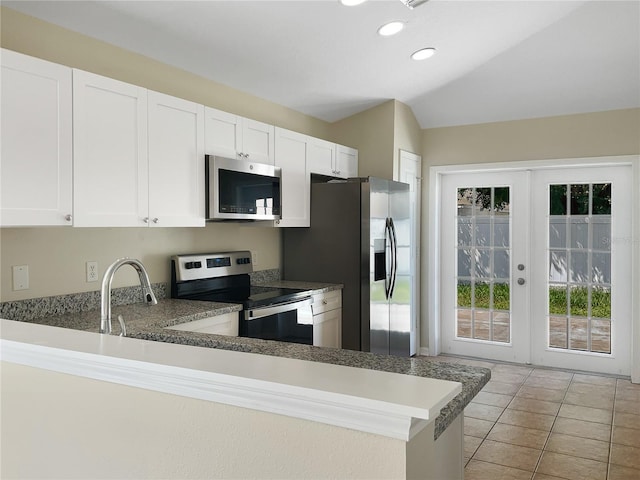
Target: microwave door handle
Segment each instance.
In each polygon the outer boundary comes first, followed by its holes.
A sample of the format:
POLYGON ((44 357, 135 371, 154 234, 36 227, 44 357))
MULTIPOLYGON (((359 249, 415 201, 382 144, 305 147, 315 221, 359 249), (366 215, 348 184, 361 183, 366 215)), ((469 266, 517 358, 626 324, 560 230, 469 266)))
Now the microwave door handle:
POLYGON ((297 301, 260 308, 258 308, 244 311, 244 319, 248 321, 254 320, 265 317, 303 308, 310 308, 312 303, 312 298, 307 298, 301 301, 297 301))

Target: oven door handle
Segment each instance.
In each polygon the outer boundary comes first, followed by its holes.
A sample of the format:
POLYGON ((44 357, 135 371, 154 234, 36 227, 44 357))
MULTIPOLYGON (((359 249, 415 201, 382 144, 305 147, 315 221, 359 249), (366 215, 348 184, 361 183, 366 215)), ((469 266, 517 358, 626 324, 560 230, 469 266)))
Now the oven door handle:
POLYGON ((244 319, 249 321, 294 310, 305 308, 305 307, 310 308, 313 299, 310 297, 299 301, 299 300, 283 304, 249 310, 244 310, 244 319))

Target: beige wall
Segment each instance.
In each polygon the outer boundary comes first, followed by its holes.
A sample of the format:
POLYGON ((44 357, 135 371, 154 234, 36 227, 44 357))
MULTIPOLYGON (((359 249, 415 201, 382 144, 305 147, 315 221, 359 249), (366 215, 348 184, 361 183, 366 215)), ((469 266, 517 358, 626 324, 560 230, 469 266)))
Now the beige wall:
MULTIPOLYGON (((72 228, 0 229, 0 301, 7 301, 99 289, 99 283, 85 283, 84 261, 98 260, 100 276, 114 259, 124 256, 139 257, 148 269, 153 282, 169 281, 168 258, 171 254, 249 248, 260 253, 257 269, 278 268, 280 264, 280 231, 274 228, 241 226, 228 224, 213 224, 201 229, 143 229, 76 229, 72 228), (12 292, 11 265, 29 265, 30 289, 12 292)), ((2 7, 0 11, 1 47, 100 74, 265 122, 322 138, 327 138, 329 125, 325 122, 142 56, 2 7)), ((115 277, 114 286, 137 285, 137 277, 124 269, 115 277)))
MULTIPOLYGON (((96 290, 100 290, 100 282, 86 283, 85 261, 98 261, 100 279, 108 266, 117 258, 126 257, 136 258, 143 262, 153 283, 168 282, 170 278, 169 257, 174 254, 248 249, 257 253, 256 270, 279 268, 280 256, 280 235, 274 228, 250 226, 244 224, 226 223, 214 223, 202 228, 82 228, 63 227, 31 228, 0 228, 1 283, 2 289, 0 301, 6 301, 96 290), (11 265, 29 265, 30 288, 26 290, 12 291, 11 265)), ((140 284, 133 268, 121 268, 113 280, 113 287, 140 284)))
POLYGON ((399 153, 401 149, 415 154, 421 155, 423 138, 423 131, 417 121, 410 107, 402 102, 395 101, 394 130, 394 140, 393 163, 394 179, 399 178, 399 153))
MULTIPOLYGON (((2 362, 1 381, 2 392, 0 449, 2 478, 22 479, 33 478, 95 479, 154 478, 163 479, 213 478, 273 479, 328 478, 404 478, 407 467, 406 442, 315 422, 151 391, 2 362)), ((411 456, 422 450, 414 447, 411 456)))
POLYGON ((422 154, 425 167, 461 164, 530 160, 573 158, 634 154, 640 153, 640 108, 533 119, 462 126, 427 129, 423 131, 422 154))
POLYGON ((429 129, 423 130, 422 143, 423 170, 422 223, 422 272, 421 347, 427 347, 429 338, 427 298, 430 288, 428 273, 429 218, 433 213, 430 207, 429 168, 435 166, 551 159, 576 158, 636 154, 640 154, 640 109, 621 110, 496 123, 429 129))
POLYGON ((394 134, 394 124, 395 100, 390 100, 375 107, 332 124, 331 129, 331 138, 334 142, 350 146, 358 149, 359 160, 358 171, 359 176, 373 176, 392 179, 393 170, 394 134))

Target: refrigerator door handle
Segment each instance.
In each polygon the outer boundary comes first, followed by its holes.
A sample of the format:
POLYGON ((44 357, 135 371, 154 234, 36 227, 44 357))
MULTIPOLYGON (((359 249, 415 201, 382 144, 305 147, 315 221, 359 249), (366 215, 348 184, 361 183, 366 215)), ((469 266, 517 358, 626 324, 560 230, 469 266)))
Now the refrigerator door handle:
POLYGON ((398 261, 397 254, 397 239, 396 235, 395 226, 392 218, 389 218, 390 229, 392 242, 392 262, 391 283, 390 288, 389 297, 392 297, 395 289, 395 285, 397 276, 397 265, 398 261))
POLYGON ((390 260, 393 262, 393 255, 387 256, 387 245, 389 245, 391 249, 393 248, 390 222, 390 218, 388 216, 385 223, 385 298, 388 300, 391 294, 391 283, 393 268, 393 263, 391 263, 390 268, 386 270, 387 261, 390 260))

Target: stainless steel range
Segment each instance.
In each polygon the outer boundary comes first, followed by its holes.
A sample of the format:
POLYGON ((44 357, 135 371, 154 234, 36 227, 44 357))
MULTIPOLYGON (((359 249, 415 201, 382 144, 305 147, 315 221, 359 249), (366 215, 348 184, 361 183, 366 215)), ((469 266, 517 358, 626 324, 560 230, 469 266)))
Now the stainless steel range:
POLYGON ((250 274, 254 270, 250 251, 237 251, 233 252, 180 255, 171 257, 171 297, 179 299, 202 300, 241 304, 244 308, 239 314, 239 336, 298 343, 313 344, 313 327, 310 312, 311 298, 308 290, 251 285, 250 274))

